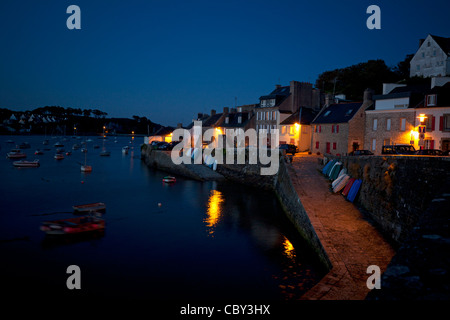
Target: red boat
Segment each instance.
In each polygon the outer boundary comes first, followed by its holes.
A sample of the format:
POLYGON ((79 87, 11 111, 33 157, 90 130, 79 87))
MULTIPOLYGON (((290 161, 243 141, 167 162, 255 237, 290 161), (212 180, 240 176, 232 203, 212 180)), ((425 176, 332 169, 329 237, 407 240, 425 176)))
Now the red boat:
POLYGON ((76 205, 72 207, 75 212, 80 213, 100 212, 102 212, 106 210, 106 206, 105 203, 99 202, 95 203, 93 203, 80 205, 76 205))
POLYGON ((81 217, 65 219, 50 221, 46 221, 41 225, 40 230, 45 232, 50 235, 62 235, 77 234, 87 232, 102 230, 105 228, 105 220, 101 218, 92 216, 85 216, 81 217))

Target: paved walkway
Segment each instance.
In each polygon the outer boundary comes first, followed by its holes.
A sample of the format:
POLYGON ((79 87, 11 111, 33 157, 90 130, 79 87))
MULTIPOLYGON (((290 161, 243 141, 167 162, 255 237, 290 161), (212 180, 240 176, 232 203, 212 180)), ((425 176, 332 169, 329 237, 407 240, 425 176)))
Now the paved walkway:
POLYGON ((374 227, 364 219, 362 215, 355 205, 345 200, 341 194, 334 194, 329 188, 331 182, 319 172, 322 167, 319 163, 317 155, 299 155, 294 158, 289 170, 293 184, 316 232, 333 266, 329 273, 315 286, 302 297, 302 299, 313 300, 363 300, 369 292, 366 284, 367 278, 371 275, 366 273, 368 265, 378 265, 382 273, 385 271, 395 252, 374 227))

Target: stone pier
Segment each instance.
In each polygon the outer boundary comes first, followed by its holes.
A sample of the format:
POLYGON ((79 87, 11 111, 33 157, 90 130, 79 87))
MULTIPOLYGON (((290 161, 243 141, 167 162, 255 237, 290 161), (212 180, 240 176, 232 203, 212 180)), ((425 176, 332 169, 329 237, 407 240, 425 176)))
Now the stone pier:
POLYGON ((318 157, 313 155, 301 155, 294 157, 292 165, 288 167, 292 183, 318 237, 332 265, 330 272, 315 286, 301 298, 307 300, 364 300, 369 292, 366 282, 371 274, 367 274, 367 268, 371 265, 377 265, 384 272, 395 253, 391 246, 369 222, 365 220, 360 212, 354 204, 347 201, 342 195, 332 193, 329 188, 330 182, 320 172, 321 166, 318 161, 318 157))

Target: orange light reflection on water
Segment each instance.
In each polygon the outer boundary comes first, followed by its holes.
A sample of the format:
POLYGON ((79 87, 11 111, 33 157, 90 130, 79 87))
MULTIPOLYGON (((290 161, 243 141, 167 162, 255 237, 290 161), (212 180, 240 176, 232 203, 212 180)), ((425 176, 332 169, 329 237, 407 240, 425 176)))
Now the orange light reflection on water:
POLYGON ((214 228, 220 219, 222 212, 222 208, 224 200, 223 194, 217 190, 212 190, 207 204, 207 213, 206 211, 207 217, 204 219, 209 235, 213 237, 214 232, 214 228))

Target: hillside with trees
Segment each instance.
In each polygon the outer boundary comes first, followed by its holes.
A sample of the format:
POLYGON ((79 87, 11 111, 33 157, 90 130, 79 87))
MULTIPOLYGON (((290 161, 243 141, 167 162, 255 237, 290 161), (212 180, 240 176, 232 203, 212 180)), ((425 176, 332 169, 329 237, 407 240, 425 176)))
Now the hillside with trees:
POLYGON ((72 135, 93 135, 105 133, 110 134, 130 134, 133 132, 136 134, 147 134, 157 131, 161 126, 144 117, 135 116, 131 119, 125 118, 107 118, 107 113, 97 109, 92 109, 66 108, 58 106, 45 106, 29 111, 14 111, 4 108, 0 108, 0 134, 39 134, 72 135))
POLYGON ((370 60, 366 62, 357 64, 347 67, 324 72, 319 75, 315 85, 319 89, 326 93, 345 94, 347 99, 357 101, 363 99, 363 93, 366 88, 370 88, 375 90, 375 94, 382 94, 382 83, 402 83, 411 84, 428 83, 430 80, 417 77, 409 78, 409 65, 412 55, 407 55, 405 59, 393 67, 388 67, 384 61, 380 59, 376 60, 370 60))

